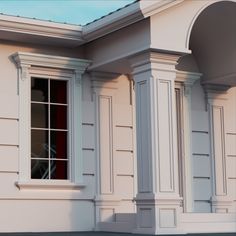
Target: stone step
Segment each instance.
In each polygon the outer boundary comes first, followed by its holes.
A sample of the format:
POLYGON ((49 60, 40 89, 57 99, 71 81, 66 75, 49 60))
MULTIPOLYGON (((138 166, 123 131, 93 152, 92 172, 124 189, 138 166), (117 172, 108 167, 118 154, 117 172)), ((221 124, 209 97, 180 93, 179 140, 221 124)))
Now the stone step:
POLYGON ((100 222, 99 224, 98 222, 98 227, 100 231, 108 232, 112 232, 127 233, 132 233, 132 232, 134 229, 133 225, 129 224, 131 223, 125 222, 100 222))

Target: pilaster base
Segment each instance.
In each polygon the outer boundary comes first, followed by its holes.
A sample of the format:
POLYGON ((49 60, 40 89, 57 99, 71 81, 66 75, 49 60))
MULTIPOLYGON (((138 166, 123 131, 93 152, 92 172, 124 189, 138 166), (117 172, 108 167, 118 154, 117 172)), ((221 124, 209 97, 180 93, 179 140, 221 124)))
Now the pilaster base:
POLYGON ((134 233, 147 234, 179 234, 183 233, 180 227, 180 213, 181 215, 180 207, 182 199, 178 197, 162 196, 157 196, 150 194, 142 194, 137 196, 136 200, 137 210, 137 228, 134 233))
POLYGON ((228 213, 232 212, 233 202, 234 201, 230 198, 226 196, 215 196, 211 198, 212 208, 212 212, 215 213, 228 213))
POLYGON ((96 226, 95 230, 98 231, 100 230, 99 225, 100 222, 113 222, 115 221, 115 217, 116 209, 120 204, 121 200, 121 198, 111 195, 102 195, 98 196, 94 199, 96 215, 96 226))

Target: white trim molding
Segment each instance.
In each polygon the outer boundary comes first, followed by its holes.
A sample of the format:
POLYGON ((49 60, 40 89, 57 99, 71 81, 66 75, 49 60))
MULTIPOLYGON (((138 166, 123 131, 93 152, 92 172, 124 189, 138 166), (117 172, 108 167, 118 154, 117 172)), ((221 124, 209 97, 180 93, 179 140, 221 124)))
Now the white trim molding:
POLYGON ((79 187, 84 187, 82 176, 82 120, 82 111, 81 100, 82 92, 81 81, 82 75, 90 63, 90 61, 83 60, 72 58, 30 53, 19 52, 12 55, 12 57, 18 69, 19 81, 18 79, 19 87, 19 181, 15 184, 21 189, 27 189, 32 188, 39 189, 75 189, 79 187), (30 174, 30 123, 31 125, 30 90, 31 86, 30 77, 32 76, 43 78, 54 78, 68 80, 69 91, 69 133, 70 131, 69 140, 70 154, 71 158, 70 163, 70 172, 68 181, 62 180, 50 181, 46 180, 36 181, 31 179, 30 174))

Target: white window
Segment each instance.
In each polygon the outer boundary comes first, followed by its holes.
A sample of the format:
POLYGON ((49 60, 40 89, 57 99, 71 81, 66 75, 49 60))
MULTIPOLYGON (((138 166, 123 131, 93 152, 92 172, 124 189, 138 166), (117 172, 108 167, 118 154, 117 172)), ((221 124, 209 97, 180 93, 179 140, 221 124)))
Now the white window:
POLYGON ((71 58, 60 57, 28 53, 22 53, 18 52, 12 56, 19 70, 19 180, 16 185, 20 188, 50 188, 50 187, 62 189, 78 188, 83 185, 82 178, 82 134, 81 129, 82 125, 81 116, 81 76, 88 65, 89 61, 71 58))
POLYGON ((68 96, 68 80, 59 80, 47 78, 43 78, 31 77, 31 179, 69 179, 70 173, 69 163, 71 159, 70 154, 70 148, 68 137, 71 132, 69 129, 69 116, 68 111, 70 107, 68 96))

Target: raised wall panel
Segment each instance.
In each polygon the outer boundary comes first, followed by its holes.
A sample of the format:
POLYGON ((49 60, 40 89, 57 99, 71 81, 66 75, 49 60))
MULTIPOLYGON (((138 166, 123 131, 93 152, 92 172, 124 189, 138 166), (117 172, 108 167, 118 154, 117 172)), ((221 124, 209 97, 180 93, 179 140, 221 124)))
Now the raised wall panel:
POLYGON ((114 136, 115 146, 116 150, 132 151, 133 149, 133 131, 132 127, 116 127, 115 131, 115 138, 114 136))
POLYGON ((95 129, 94 125, 86 124, 85 123, 82 127, 82 148, 85 149, 93 149, 94 151, 95 147, 95 129))
POLYGON ((125 199, 133 199, 134 194, 133 177, 134 176, 126 176, 118 175, 116 178, 116 190, 117 194, 121 195, 125 199))
POLYGON ((229 156, 235 156, 236 158, 236 133, 227 133, 226 138, 226 154, 229 156))
POLYGON ((194 212, 197 213, 207 213, 211 212, 211 205, 209 201, 195 201, 194 204, 194 212))
POLYGON ((214 155, 215 175, 215 182, 216 180, 215 187, 216 195, 225 195, 227 190, 226 189, 226 170, 225 149, 225 143, 224 122, 224 108, 221 106, 212 106, 212 116, 213 122, 212 126, 213 130, 212 137, 214 141, 214 155))
POLYGON ((116 173, 118 174, 129 175, 134 175, 134 159, 133 152, 127 151, 116 151, 115 156, 115 165, 114 165, 116 169, 116 173))
POLYGON ((210 118, 208 118, 209 116, 207 111, 195 110, 193 110, 191 111, 192 115, 192 130, 195 131, 208 132, 209 130, 208 119, 210 118))
POLYGON ((18 147, 16 146, 0 146, 0 172, 17 172, 19 171, 18 166, 18 147))
POLYGON ((114 188, 113 183, 113 177, 114 179, 113 172, 113 130, 112 109, 112 97, 110 96, 104 96, 100 95, 99 98, 99 135, 100 141, 99 139, 100 147, 100 172, 101 184, 100 188, 101 194, 109 194, 113 193, 114 188))
POLYGON ((229 178, 227 183, 228 185, 228 192, 229 196, 233 197, 234 201, 236 201, 236 178, 229 178))
POLYGON ((148 114, 148 88, 147 81, 142 81, 137 84, 137 89, 136 93, 137 93, 136 97, 138 98, 136 102, 137 110, 137 147, 138 151, 137 152, 139 161, 138 172, 138 179, 139 188, 138 188, 140 192, 150 192, 151 190, 152 181, 151 178, 151 174, 147 174, 151 172, 151 163, 149 151, 149 140, 145 137, 148 137, 148 134, 147 123, 149 119, 148 114), (142 158, 145 157, 147 158, 142 158))
POLYGON ((5 119, 0 119, 0 128, 2 136, 1 134, 0 137, 0 145, 18 145, 19 140, 18 139, 18 122, 17 120, 5 119))
POLYGON ((94 176, 95 172, 95 152, 94 150, 86 149, 88 150, 84 149, 82 153, 83 157, 83 173, 86 174, 93 174, 94 176))
POLYGON ((177 222, 176 221, 176 210, 174 209, 160 209, 160 228, 171 228, 176 227, 177 222))
POLYGON ((194 178, 194 200, 210 200, 212 194, 211 193, 211 180, 208 178, 194 178))
POLYGON ((18 175, 17 173, 5 172, 0 172, 0 183, 1 189, 0 194, 0 198, 6 198, 8 196, 17 196, 19 194, 19 190, 16 186, 15 183, 18 179, 18 175))
POLYGON ((209 138, 209 134, 205 132, 195 131, 192 134, 192 153, 195 154, 201 154, 206 155, 210 154, 210 147, 209 138))
POLYGON ((107 207, 103 207, 99 209, 100 216, 101 222, 114 222, 115 218, 114 217, 115 210, 116 209, 107 207))
POLYGON ((172 132, 173 132, 172 122, 173 118, 172 103, 172 93, 171 82, 166 80, 160 80, 158 84, 158 98, 160 102, 158 104, 159 108, 158 109, 158 120, 159 134, 162 134, 158 137, 159 139, 159 166, 161 167, 158 172, 159 172, 159 176, 160 192, 169 192, 174 191, 174 185, 173 162, 173 136, 172 132))
POLYGON ((82 122, 85 124, 94 124, 95 122, 94 106, 95 106, 93 102, 83 101, 82 104, 83 108, 82 117, 82 122))
POLYGON ((209 156, 207 155, 193 155, 193 176, 196 177, 211 177, 211 161, 209 156))
POLYGON ((228 178, 236 178, 236 156, 228 156, 227 159, 227 174, 228 178))
POLYGON ((3 92, 3 94, 1 91, 0 96, 0 118, 4 118, 17 119, 19 118, 18 111, 18 99, 19 99, 17 95, 15 94, 8 94, 3 92))
POLYGON ((133 125, 133 107, 131 105, 121 104, 116 104, 116 106, 114 108, 114 118, 116 125, 121 126, 127 126, 132 127, 133 125))
POLYGON ((83 194, 81 195, 86 197, 84 198, 93 199, 94 199, 95 191, 96 193, 96 180, 94 175, 90 175, 84 174, 83 177, 84 182, 86 186, 81 193, 83 194))

